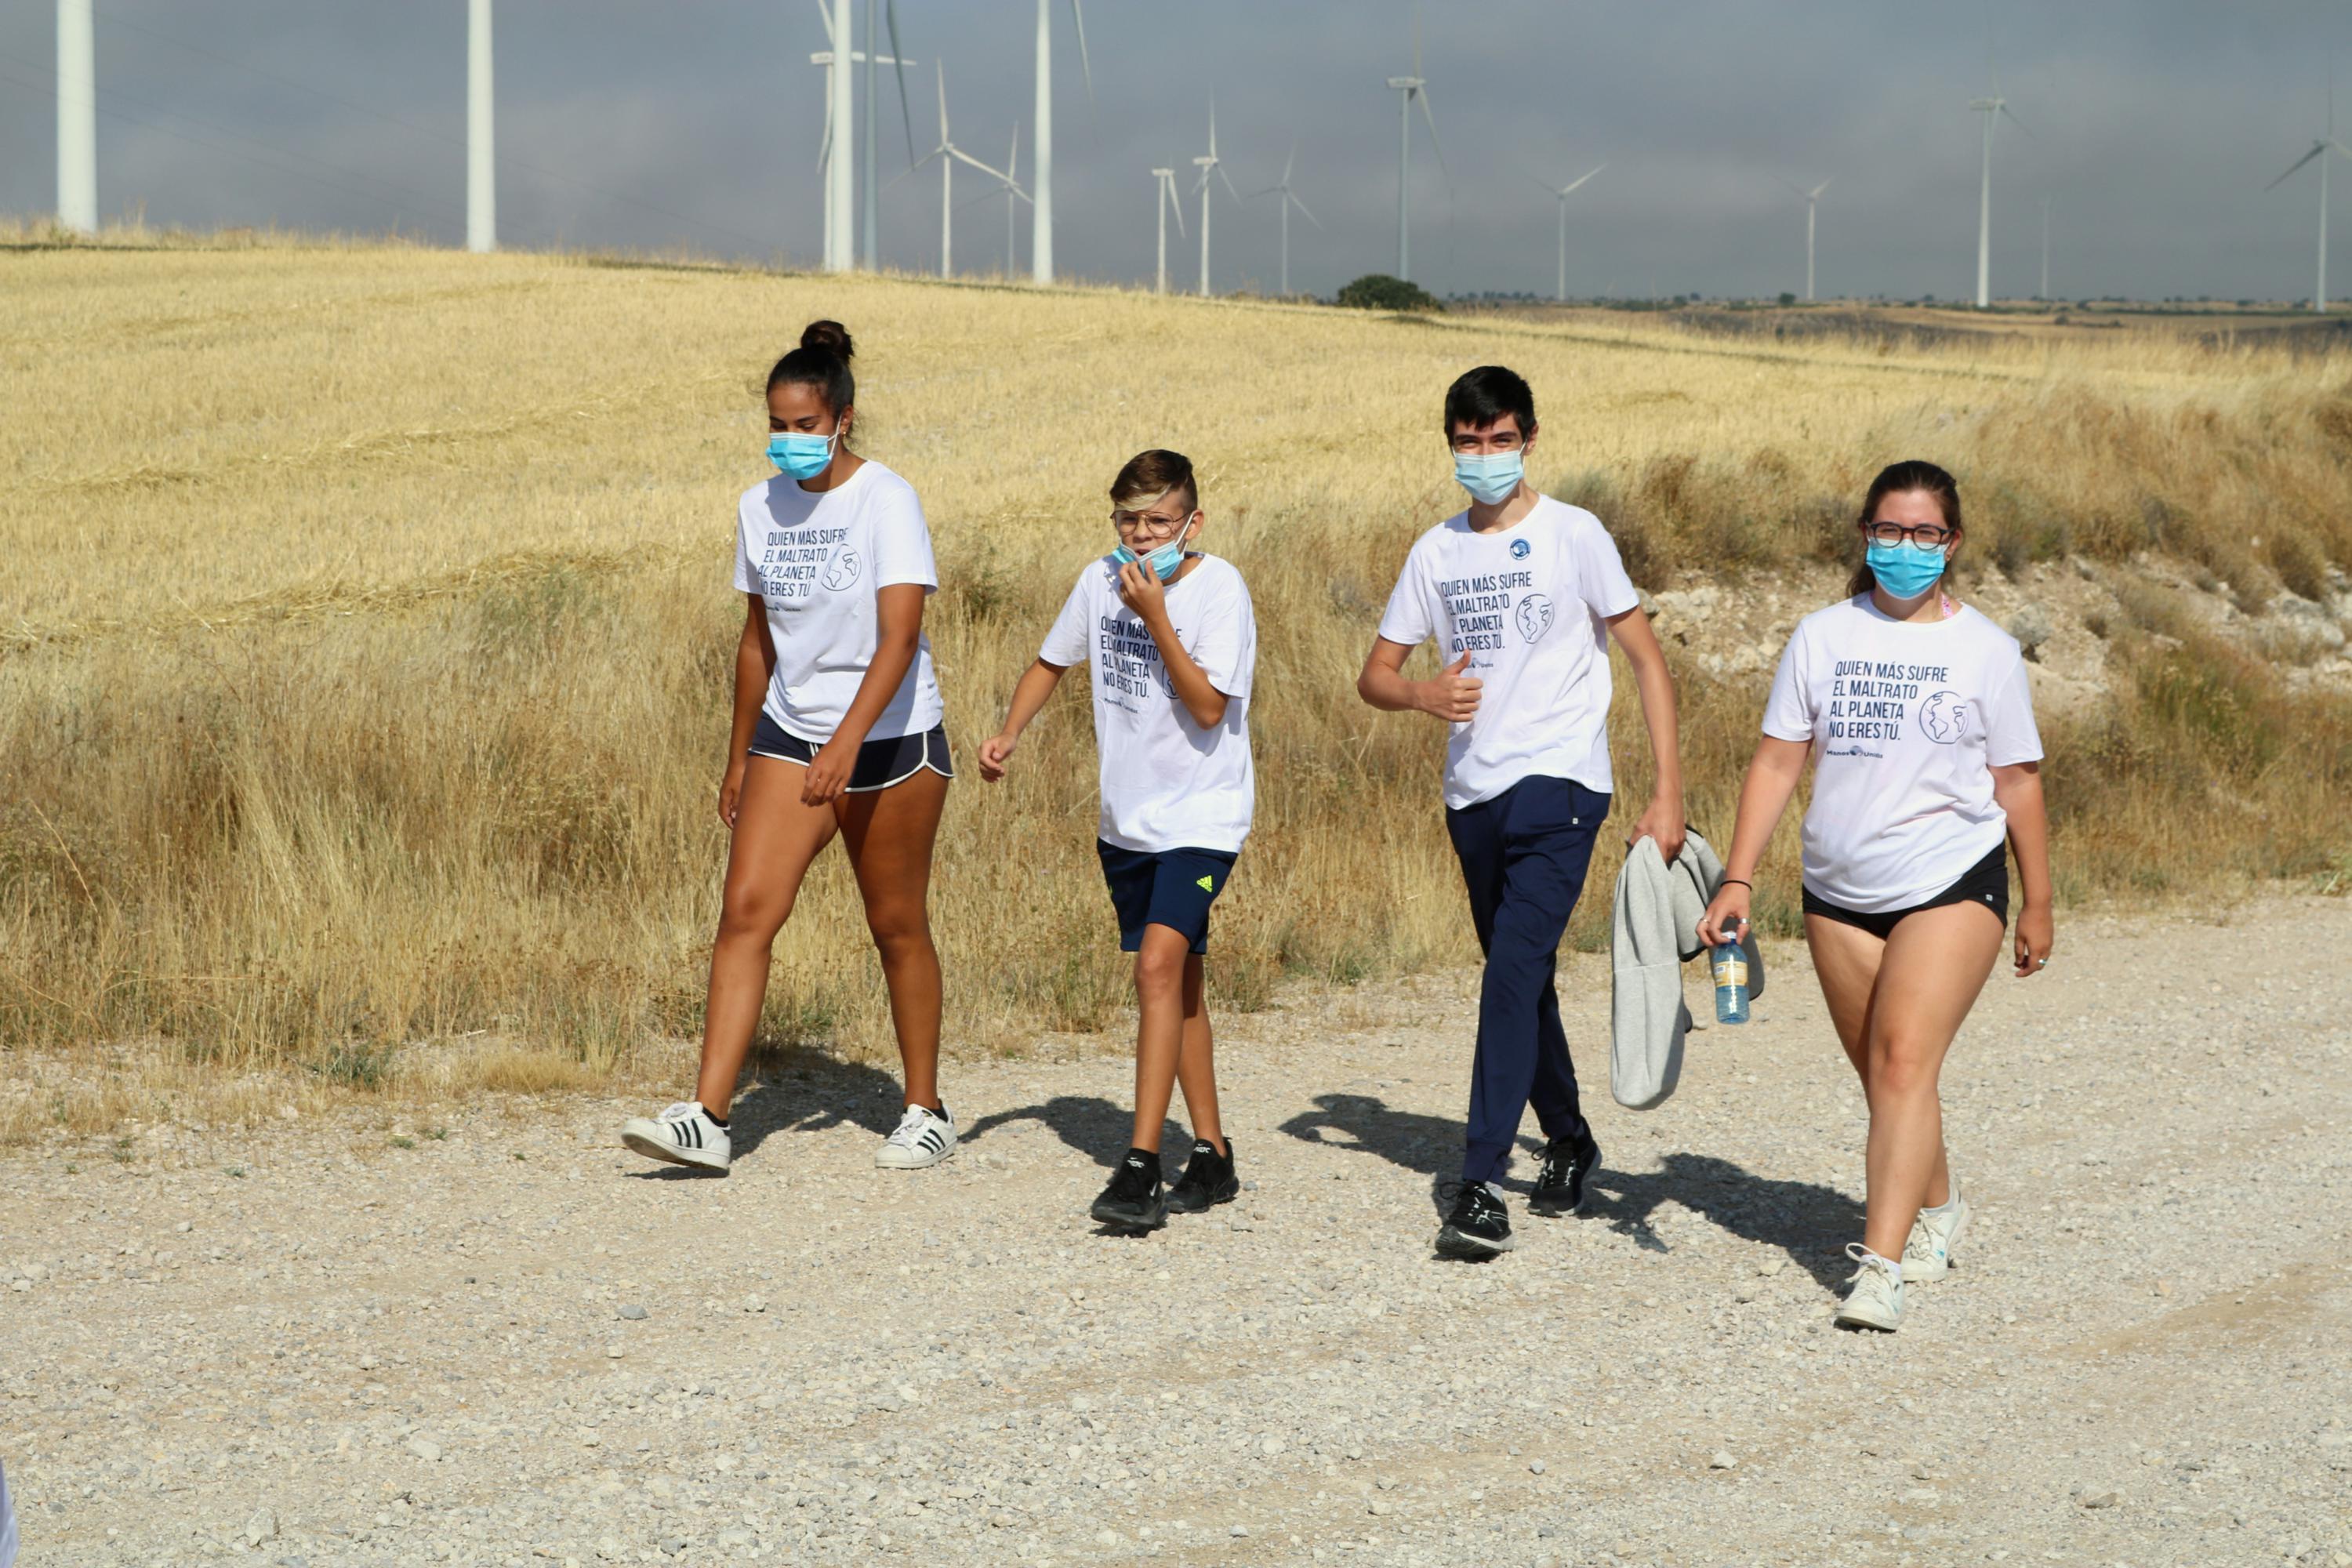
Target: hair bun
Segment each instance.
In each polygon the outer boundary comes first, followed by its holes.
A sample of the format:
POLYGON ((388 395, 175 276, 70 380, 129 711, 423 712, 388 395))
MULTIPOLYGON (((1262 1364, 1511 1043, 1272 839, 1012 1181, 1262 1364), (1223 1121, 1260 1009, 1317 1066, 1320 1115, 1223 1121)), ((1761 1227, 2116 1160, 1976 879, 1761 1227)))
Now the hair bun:
POLYGON ((854 350, 851 337, 847 330, 838 321, 826 319, 811 322, 804 329, 800 341, 802 349, 829 351, 845 363, 853 357, 854 350))

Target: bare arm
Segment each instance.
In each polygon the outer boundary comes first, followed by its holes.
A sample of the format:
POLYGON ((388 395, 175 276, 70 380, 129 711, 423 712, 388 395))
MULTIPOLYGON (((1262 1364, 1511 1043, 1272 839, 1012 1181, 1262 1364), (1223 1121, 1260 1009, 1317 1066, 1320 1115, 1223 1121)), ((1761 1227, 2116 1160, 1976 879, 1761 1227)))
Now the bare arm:
POLYGON ((2048 827, 2040 763, 2024 763, 1990 768, 1995 798, 2007 816, 2010 837, 2016 858, 2023 899, 2014 934, 2015 973, 2021 977, 2032 976, 2045 965, 2055 941, 2048 827))
POLYGON ((772 674, 776 658, 767 624, 763 601, 758 595, 747 595, 747 616, 737 650, 730 744, 719 793, 719 810, 722 822, 731 829, 735 821, 751 744, 772 674))
POLYGON ((1679 754, 1676 696, 1672 676, 1646 615, 1637 607, 1610 619, 1607 624, 1633 668, 1654 757, 1654 779, 1652 801, 1636 822, 1628 840, 1629 847, 1643 836, 1654 839, 1662 856, 1670 862, 1679 854, 1686 832, 1679 754))
POLYGON ((1041 658, 1034 661, 1016 684, 1004 724, 998 734, 982 742, 980 751, 980 766, 983 780, 992 783, 1003 777, 1011 756, 1022 734, 1053 694, 1066 667, 1053 665, 1041 658))
POLYGON ((1402 676, 1401 666, 1412 650, 1409 646, 1377 637, 1360 672, 1357 689, 1360 699, 1379 710, 1423 712, 1450 722, 1468 722, 1475 717, 1483 684, 1479 679, 1464 674, 1471 657, 1465 651, 1431 680, 1414 681, 1402 676))
POLYGON ((1743 782, 1730 850, 1726 861, 1724 882, 1697 926, 1701 940, 1712 946, 1734 938, 1751 912, 1753 878, 1767 847, 1801 777, 1810 750, 1808 742, 1788 741, 1767 735, 1760 740, 1743 782))
POLYGON ((803 783, 803 800, 807 805, 823 805, 837 797, 847 784, 858 751, 871 728, 897 693, 918 654, 926 587, 919 584, 893 584, 876 590, 877 637, 876 653, 836 731, 813 760, 803 783))

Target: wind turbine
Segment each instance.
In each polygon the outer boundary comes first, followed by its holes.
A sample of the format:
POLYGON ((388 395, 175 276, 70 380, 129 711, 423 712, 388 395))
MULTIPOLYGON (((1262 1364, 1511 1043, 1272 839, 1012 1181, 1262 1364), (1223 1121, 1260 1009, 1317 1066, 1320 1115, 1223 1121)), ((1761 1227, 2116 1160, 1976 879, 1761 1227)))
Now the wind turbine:
POLYGON ((1296 147, 1295 142, 1285 163, 1282 178, 1275 184, 1253 194, 1253 198, 1271 195, 1281 196, 1280 294, 1286 298, 1290 293, 1287 269, 1288 249, 1288 213, 1294 206, 1319 230, 1322 226, 1304 203, 1291 189, 1289 183, 1295 162, 1296 147))
MULTIPOLYGON (((1035 197, 1033 203, 1033 281, 1046 285, 1054 281, 1053 192, 1052 182, 1053 145, 1052 95, 1051 91, 1052 0, 1036 0, 1034 116, 1036 145, 1033 159, 1035 197)), ((1093 102, 1090 65, 1087 48, 1080 0, 1070 0, 1089 103, 1093 102)))
POLYGON ((2031 132, 2008 108, 2006 100, 2000 94, 1991 50, 1988 11, 1988 66, 1992 83, 1992 94, 1970 100, 1969 109, 1983 115, 1979 227, 1976 306, 1980 310, 1990 308, 1990 167, 1996 120, 2004 117, 2030 138, 2031 132))
MULTIPOLYGON (((823 184, 823 264, 828 270, 846 270, 857 265, 851 219, 856 205, 851 126, 852 66, 866 64, 869 77, 868 109, 873 108, 872 68, 876 62, 892 64, 900 75, 904 105, 903 68, 918 62, 896 56, 878 56, 878 51, 830 47, 809 55, 810 64, 826 69, 825 127, 818 154, 823 184)), ((847 0, 839 0, 839 14, 826 10, 824 0, 818 0, 819 14, 825 26, 829 45, 847 39, 847 0)), ((868 153, 872 153, 874 142, 869 122, 868 153)), ((870 216, 877 204, 869 199, 867 206, 870 216)), ((895 17, 889 25, 895 37, 895 17)))
POLYGON ((1223 181, 1237 205, 1240 198, 1223 170, 1216 151, 1214 100, 1213 97, 1210 107, 1209 126, 1209 153, 1204 156, 1196 156, 1191 162, 1202 171, 1197 187, 1202 199, 1201 216, 1202 231, 1199 293, 1205 298, 1211 294, 1211 176, 1223 181))
POLYGON ((1567 196, 1595 176, 1606 167, 1605 163, 1594 168, 1577 179, 1561 187, 1552 187, 1539 177, 1530 174, 1529 177, 1559 200, 1559 262, 1556 300, 1564 303, 1566 296, 1567 196))
POLYGON ((2317 248, 2317 273, 2313 306, 2315 311, 2323 312, 2327 310, 2326 272, 2329 218, 2329 163, 2325 154, 2331 151, 2352 159, 2352 151, 2335 138, 2333 121, 2333 92, 2331 80, 2328 97, 2327 134, 2314 141, 2309 150, 2264 190, 2274 189, 2309 163, 2319 161, 2319 221, 2317 248))
POLYGON ((1011 175, 983 163, 959 147, 951 140, 944 87, 943 62, 935 62, 938 77, 940 142, 935 148, 890 183, 908 177, 936 159, 940 163, 942 179, 940 256, 940 275, 942 279, 951 277, 951 177, 954 162, 961 161, 1004 184, 1011 184, 1011 175))
POLYGON ((1005 171, 999 171, 968 159, 998 181, 998 187, 971 199, 975 203, 1003 193, 1007 202, 1007 239, 1003 272, 1008 279, 1013 276, 1016 256, 1016 203, 1025 201, 1034 203, 1030 194, 1019 185, 1012 172, 1018 169, 1019 124, 1016 121, 1005 171))
POLYGON ((1168 288, 1166 233, 1169 216, 1173 212, 1181 237, 1184 236, 1181 216, 1181 201, 1175 189, 1175 170, 1171 167, 1159 167, 1151 170, 1156 184, 1158 214, 1158 262, 1156 291, 1164 296, 1168 288))
POLYGON ((862 158, 864 205, 860 261, 868 269, 879 269, 878 219, 878 156, 877 67, 887 58, 896 70, 902 106, 910 164, 914 159, 910 110, 907 99, 903 51, 899 47, 894 0, 886 0, 883 9, 893 57, 880 57, 876 32, 877 0, 866 0, 866 51, 850 58, 866 65, 865 142, 862 158))
POLYGON ((1413 69, 1412 75, 1387 78, 1387 88, 1400 91, 1401 124, 1398 223, 1398 279, 1409 281, 1409 156, 1412 107, 1418 101, 1427 126, 1433 149, 1444 172, 1444 165, 1422 71, 1422 49, 1418 9, 1414 18, 1413 69))
POLYGON ((96 184, 96 103, 93 0, 57 0, 58 138, 57 208, 60 226, 87 235, 98 227, 96 184))
POLYGON ((2045 301, 2051 298, 2050 291, 2049 270, 2052 195, 2046 194, 2041 197, 2042 218, 2040 292, 2037 298, 2045 301))
MULTIPOLYGON (((469 0, 467 222, 467 249, 484 254, 497 249, 492 47, 492 0, 469 0)), ((86 14, 90 0, 81 0, 86 14)))
POLYGON ((1783 177, 1776 176, 1783 185, 1790 189, 1807 204, 1806 245, 1807 250, 1805 300, 1809 302, 1815 300, 1815 217, 1818 199, 1833 181, 1834 175, 1808 190, 1783 177))

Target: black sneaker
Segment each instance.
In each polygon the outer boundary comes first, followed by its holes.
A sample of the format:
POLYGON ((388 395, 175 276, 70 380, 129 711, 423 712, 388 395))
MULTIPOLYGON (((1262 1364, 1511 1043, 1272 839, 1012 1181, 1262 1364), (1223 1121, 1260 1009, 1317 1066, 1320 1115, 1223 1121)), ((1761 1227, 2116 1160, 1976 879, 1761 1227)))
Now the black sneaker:
POLYGON ((1183 1174, 1167 1195, 1167 1206, 1171 1212, 1186 1214, 1202 1212, 1214 1205, 1234 1200, 1241 1189, 1233 1162, 1230 1140, 1223 1155, 1207 1140, 1196 1139, 1183 1174))
POLYGON ((1577 1136, 1550 1140, 1544 1150, 1542 1164, 1529 1198, 1529 1212, 1549 1216, 1576 1214, 1582 1206, 1585 1182, 1597 1168, 1601 1152, 1588 1125, 1577 1136))
POLYGON ((1486 1258, 1515 1247, 1507 1205, 1485 1183, 1463 1183, 1454 1207, 1438 1234, 1435 1244, 1438 1252, 1459 1258, 1486 1258))
POLYGON ((1108 1226, 1129 1231, 1147 1231, 1165 1226, 1169 1206, 1158 1152, 1131 1147, 1125 1155, 1102 1194, 1095 1200, 1089 1212, 1094 1219, 1108 1226))

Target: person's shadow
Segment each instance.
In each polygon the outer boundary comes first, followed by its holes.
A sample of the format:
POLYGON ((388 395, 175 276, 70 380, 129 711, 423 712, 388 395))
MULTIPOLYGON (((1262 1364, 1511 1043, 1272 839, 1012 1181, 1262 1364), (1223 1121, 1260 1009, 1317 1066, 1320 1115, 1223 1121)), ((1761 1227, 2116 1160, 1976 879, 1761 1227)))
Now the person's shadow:
MULTIPOLYGON (((868 1064, 841 1059, 807 1047, 757 1047, 747 1068, 748 1086, 738 1093, 729 1116, 732 1159, 740 1160, 759 1148, 772 1134, 788 1131, 814 1132, 852 1123, 883 1138, 895 1129, 900 1118, 904 1092, 898 1076, 868 1064)), ((685 1166, 663 1164, 630 1173, 637 1180, 690 1180, 720 1174, 685 1166)))
MULTIPOLYGON (((1686 1152, 1667 1153, 1656 1173, 1634 1173, 1611 1168, 1604 1145, 1602 1164, 1588 1184, 1585 1211, 1653 1252, 1672 1250, 1649 1220, 1660 1204, 1671 1199, 1732 1234, 1780 1249, 1827 1288, 1841 1286, 1851 1272, 1843 1244, 1861 1233, 1864 1205, 1847 1194, 1820 1184, 1760 1176, 1717 1156, 1686 1152)), ((1373 1095, 1331 1093, 1315 1097, 1316 1110, 1291 1117, 1278 1131, 1300 1140, 1368 1153, 1433 1178, 1433 1193, 1458 1167, 1465 1124, 1453 1119, 1393 1110, 1373 1095)), ((1522 1138, 1521 1147, 1538 1154, 1541 1145, 1522 1138)))
MULTIPOLYGON (((1013 1121, 1031 1121, 1042 1122, 1069 1147, 1092 1158, 1097 1165, 1108 1170, 1117 1165, 1127 1152, 1133 1131, 1133 1111, 1099 1097, 1061 1095, 1039 1104, 994 1113, 974 1121, 961 1136, 961 1143, 976 1143, 989 1132, 1013 1121)), ((1191 1136, 1170 1121, 1163 1123, 1161 1146, 1164 1163, 1181 1164, 1181 1152, 1191 1149, 1191 1136)))

